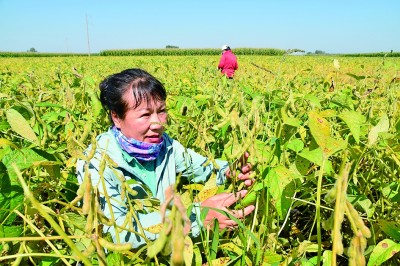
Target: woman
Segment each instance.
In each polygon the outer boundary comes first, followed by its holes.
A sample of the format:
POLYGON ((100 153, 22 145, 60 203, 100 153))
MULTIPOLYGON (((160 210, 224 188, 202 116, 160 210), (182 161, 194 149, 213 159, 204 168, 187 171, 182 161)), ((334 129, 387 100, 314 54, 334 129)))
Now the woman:
POLYGON ((232 52, 231 48, 227 45, 223 45, 221 49, 222 50, 222 54, 218 65, 218 69, 230 79, 232 79, 235 73, 235 72, 238 68, 238 63, 236 55, 232 52))
MULTIPOLYGON (((96 147, 88 147, 87 154, 92 153, 92 158, 85 160, 79 160, 77 164, 78 179, 81 184, 89 172, 92 187, 98 188, 100 207, 106 216, 116 221, 114 225, 123 226, 127 230, 104 225, 103 232, 109 232, 116 243, 132 243, 132 247, 136 248, 146 243, 142 235, 151 240, 157 239, 157 234, 144 230, 162 222, 162 216, 159 212, 147 207, 140 211, 135 212, 136 217, 130 218, 130 224, 126 224, 129 205, 123 192, 126 183, 135 193, 130 194, 130 199, 158 199, 161 205, 166 199, 165 192, 168 187, 175 184, 177 176, 190 182, 204 182, 208 179, 212 172, 216 173, 218 184, 223 184, 230 175, 227 162, 216 160, 220 170, 215 169, 212 163, 204 164, 208 159, 193 151, 184 147, 178 142, 167 135, 164 131, 164 126, 167 122, 166 93, 164 86, 155 78, 144 70, 135 68, 126 70, 108 77, 100 83, 100 101, 108 113, 112 124, 108 131, 97 137, 96 147), (107 166, 101 166, 107 161, 107 166), (92 149, 95 149, 94 157, 92 149)), ((210 225, 217 219, 221 229, 235 227, 237 223, 215 210, 210 210, 203 222, 199 220, 198 209, 190 217, 192 228, 191 233, 194 237, 199 234, 199 224, 210 225)), ((211 207, 228 211, 227 207, 235 202, 247 193, 244 189, 237 195, 226 193, 216 195, 199 204, 198 208, 211 207)), ((251 168, 250 164, 245 164, 237 178, 244 180, 245 185, 251 185, 253 181, 249 179, 251 168)), ((240 219, 254 211, 254 206, 249 206, 242 210, 228 212, 240 219)))

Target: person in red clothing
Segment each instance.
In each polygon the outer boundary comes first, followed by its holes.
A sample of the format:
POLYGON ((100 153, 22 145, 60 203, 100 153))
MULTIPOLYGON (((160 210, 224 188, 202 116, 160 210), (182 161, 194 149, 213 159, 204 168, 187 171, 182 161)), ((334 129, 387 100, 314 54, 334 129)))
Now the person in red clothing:
POLYGON ((225 74, 228 78, 233 78, 236 69, 237 70, 238 69, 238 65, 237 58, 233 53, 228 45, 223 45, 222 48, 222 55, 219 62, 218 67, 221 71, 221 73, 225 74))

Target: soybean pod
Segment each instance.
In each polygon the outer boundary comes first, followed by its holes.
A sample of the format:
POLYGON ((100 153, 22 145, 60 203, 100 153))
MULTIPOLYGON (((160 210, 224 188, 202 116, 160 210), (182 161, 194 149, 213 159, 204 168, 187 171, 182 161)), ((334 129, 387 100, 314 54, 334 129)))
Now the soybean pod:
POLYGON ((133 248, 131 243, 122 243, 118 244, 116 243, 112 243, 103 238, 99 237, 98 240, 100 245, 108 250, 115 251, 120 251, 120 252, 124 251, 128 251, 133 248))

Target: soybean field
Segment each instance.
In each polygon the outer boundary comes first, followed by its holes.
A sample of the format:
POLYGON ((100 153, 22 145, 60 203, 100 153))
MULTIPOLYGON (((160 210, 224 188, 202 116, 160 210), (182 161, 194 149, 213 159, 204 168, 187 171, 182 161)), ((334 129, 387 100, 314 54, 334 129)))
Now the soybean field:
MULTIPOLYGON (((219 55, 190 56, 101 56, 0 58, 0 265, 77 265, 78 260, 85 265, 367 265, 400 265, 400 102, 400 59, 387 57, 298 56, 285 54, 276 56, 238 55, 239 68, 234 79, 227 79, 217 71, 219 55), (184 236, 176 226, 169 231, 163 230, 163 225, 149 229, 162 235, 161 240, 147 241, 147 245, 134 250, 129 245, 114 243, 101 230, 103 224, 114 224, 99 211, 94 187, 79 188, 75 172, 77 158, 89 160, 90 155, 83 152, 90 144, 95 145, 95 137, 109 128, 108 118, 99 101, 99 83, 108 75, 133 67, 143 68, 161 81, 168 92, 167 104, 169 119, 166 132, 184 145, 209 158, 227 160, 233 166, 244 152, 249 152, 256 182, 248 189, 248 194, 232 210, 254 203, 256 210, 240 221, 237 230, 218 231, 217 227, 204 230, 197 239, 184 236)), ((235 178, 221 186, 215 186, 215 177, 203 184, 182 184, 175 198, 189 213, 195 204, 217 193, 238 191, 244 187, 235 178)), ((127 217, 127 223, 149 203, 156 212, 161 206, 149 199, 131 201, 132 215, 127 217)), ((183 218, 174 204, 168 218, 180 223, 183 218)), ((123 186, 127 196, 131 192, 129 186, 123 186)))

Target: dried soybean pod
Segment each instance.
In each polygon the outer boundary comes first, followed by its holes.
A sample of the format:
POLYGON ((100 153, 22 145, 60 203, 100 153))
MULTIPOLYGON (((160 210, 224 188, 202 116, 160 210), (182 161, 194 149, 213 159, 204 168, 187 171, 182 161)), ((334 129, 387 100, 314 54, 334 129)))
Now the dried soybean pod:
POLYGON ((102 155, 102 158, 99 165, 99 169, 98 172, 100 177, 104 177, 104 173, 106 165, 106 161, 107 162, 104 155, 103 157, 102 155))
POLYGON ((96 152, 97 146, 97 142, 95 138, 95 136, 92 137, 91 145, 91 149, 87 155, 86 158, 87 161, 90 161, 94 156, 96 152))
POLYGON ((94 228, 94 216, 93 209, 94 208, 90 207, 88 212, 85 228, 85 233, 90 234, 91 234, 94 228))
POLYGON ((121 201, 125 201, 126 194, 126 190, 124 186, 122 186, 120 190, 120 193, 121 201))
POLYGON ((224 109, 229 109, 235 104, 234 101, 235 97, 231 97, 227 100, 229 101, 226 101, 224 105, 224 109))
POLYGON ((133 196, 137 196, 138 194, 138 192, 134 190, 130 187, 128 183, 124 182, 126 183, 123 183, 123 185, 128 193, 132 195, 133 196))
POLYGON ((91 131, 92 127, 92 122, 89 122, 84 125, 84 130, 79 140, 80 143, 84 143, 88 136, 91 131))
POLYGON ((184 232, 182 215, 179 211, 175 211, 174 214, 174 229, 171 237, 172 247, 172 252, 171 259, 172 265, 184 265, 184 239, 185 237, 183 233, 184 232))
POLYGON ((234 139, 232 138, 230 138, 227 143, 225 143, 224 147, 226 148, 232 146, 234 141, 234 139))
POLYGON ((127 215, 126 213, 125 219, 122 225, 117 228, 117 232, 123 232, 121 231, 126 230, 126 227, 131 220, 132 216, 131 212, 127 212, 127 215))
POLYGON ((104 154, 106 155, 104 156, 107 162, 109 167, 116 168, 118 167, 118 163, 113 160, 108 154, 104 154))
POLYGON ((98 216, 101 223, 106 225, 109 226, 110 226, 114 225, 114 223, 111 219, 107 218, 101 210, 97 210, 97 216, 98 216))
POLYGON ((96 250, 96 247, 94 243, 92 242, 94 241, 91 241, 85 251, 82 252, 83 255, 87 257, 88 257, 93 254, 96 250))
POLYGON ((335 186, 339 189, 335 190, 336 194, 335 198, 336 198, 334 213, 334 219, 332 235, 332 246, 333 258, 334 264, 336 261, 336 254, 342 255, 344 251, 341 232, 340 228, 344 218, 347 183, 348 175, 351 164, 347 164, 343 163, 341 167, 340 172, 337 178, 335 186))
POLYGON ((365 226, 364 222, 358 212, 353 206, 350 202, 346 201, 346 210, 348 214, 350 217, 349 218, 353 220, 355 225, 361 232, 364 237, 369 238, 371 237, 371 233, 368 227, 366 226, 365 226))
POLYGON ((329 203, 333 202, 336 198, 337 184, 336 182, 333 187, 329 190, 325 196, 325 200, 329 203))
POLYGON ((120 172, 113 168, 111 168, 115 176, 119 179, 121 183, 121 187, 120 192, 121 200, 124 201, 126 197, 126 185, 127 185, 125 176, 120 172))
POLYGON ((85 164, 85 172, 84 179, 85 189, 83 199, 82 213, 84 214, 88 214, 91 203, 92 185, 88 164, 85 164))
POLYGON ((364 251, 366 247, 366 240, 363 236, 361 232, 359 231, 352 239, 348 250, 349 262, 349 266, 361 266, 366 265, 366 261, 364 255, 364 251))
POLYGON ((43 119, 42 121, 40 114, 39 116, 37 111, 34 111, 35 115, 35 118, 39 123, 42 127, 43 133, 43 135, 40 143, 42 147, 43 146, 44 146, 47 141, 48 135, 48 133, 47 124, 43 122, 43 119))
POLYGON ((84 185, 86 184, 82 183, 79 187, 77 191, 77 196, 68 204, 71 206, 73 206, 83 198, 84 192, 84 185))
POLYGON ((98 240, 101 246, 109 250, 114 251, 129 251, 131 248, 132 250, 132 244, 128 243, 125 243, 115 244, 108 241, 103 238, 99 237, 98 240))
POLYGON ((162 230, 159 235, 159 236, 153 243, 148 246, 147 251, 147 255, 149 258, 153 258, 157 256, 164 248, 164 247, 168 241, 169 237, 169 225, 165 224, 164 223, 162 230))
POLYGON ((215 109, 218 114, 223 118, 227 117, 228 113, 227 115, 226 108, 222 109, 219 105, 215 105, 215 109))
POLYGON ((97 238, 93 240, 95 242, 97 254, 98 259, 99 263, 100 266, 107 266, 106 257, 103 247, 101 246, 98 238, 97 238))

